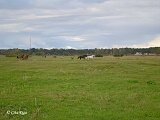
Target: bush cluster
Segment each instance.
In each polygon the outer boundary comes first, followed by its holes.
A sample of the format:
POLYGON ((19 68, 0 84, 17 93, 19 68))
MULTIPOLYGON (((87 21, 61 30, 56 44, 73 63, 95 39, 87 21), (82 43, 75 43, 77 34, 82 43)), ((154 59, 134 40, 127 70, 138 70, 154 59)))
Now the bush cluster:
POLYGON ((114 54, 114 57, 122 57, 124 55, 122 54, 114 54))
POLYGON ((103 57, 103 55, 101 54, 96 54, 95 57, 103 57))
POLYGON ((18 56, 14 53, 10 53, 6 54, 6 57, 14 57, 18 56))

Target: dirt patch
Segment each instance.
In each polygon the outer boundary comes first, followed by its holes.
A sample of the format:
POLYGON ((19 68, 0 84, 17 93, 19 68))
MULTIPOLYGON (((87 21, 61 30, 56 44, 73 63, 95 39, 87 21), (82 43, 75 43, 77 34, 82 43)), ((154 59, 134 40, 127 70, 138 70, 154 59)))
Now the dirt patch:
POLYGON ((116 58, 113 56, 103 56, 103 58, 116 58))
POLYGON ((116 64, 116 62, 108 62, 110 63, 106 63, 109 64, 116 64))
POLYGON ((0 111, 4 111, 8 109, 7 107, 2 107, 1 109, 0 107, 0 111))
MULTIPOLYGON (((154 58, 159 59, 160 59, 160 56, 125 56, 121 57, 118 58, 132 58, 134 59, 135 58, 145 58, 156 59, 154 58)), ((105 56, 102 58, 116 58, 118 57, 110 56, 105 56)))
POLYGON ((160 56, 123 56, 123 58, 145 58, 156 59, 154 58, 160 59, 160 56))

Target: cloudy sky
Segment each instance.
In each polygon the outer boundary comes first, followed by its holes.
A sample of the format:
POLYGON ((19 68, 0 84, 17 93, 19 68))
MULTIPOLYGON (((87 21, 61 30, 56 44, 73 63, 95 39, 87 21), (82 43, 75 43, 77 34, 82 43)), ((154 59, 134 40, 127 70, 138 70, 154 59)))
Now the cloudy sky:
POLYGON ((137 48, 144 47, 160 47, 160 0, 0 0, 0 49, 9 48, 19 48, 30 49, 30 37, 31 39, 31 47, 36 48, 73 48, 77 49, 90 48, 104 48, 127 47, 137 48))

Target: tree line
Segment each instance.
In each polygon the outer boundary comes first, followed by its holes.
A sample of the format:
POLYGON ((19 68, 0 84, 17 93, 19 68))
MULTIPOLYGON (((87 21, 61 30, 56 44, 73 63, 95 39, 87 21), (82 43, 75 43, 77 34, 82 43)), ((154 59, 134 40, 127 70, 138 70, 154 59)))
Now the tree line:
POLYGON ((119 48, 103 49, 97 49, 99 48, 91 49, 59 49, 55 48, 51 49, 35 48, 27 49, 20 49, 16 48, 10 49, 0 49, 0 55, 17 55, 21 54, 38 55, 63 55, 67 56, 80 55, 88 54, 90 55, 95 54, 93 55, 107 56, 111 55, 118 56, 129 55, 133 55, 137 53, 135 52, 139 52, 143 54, 146 53, 153 53, 157 55, 160 55, 160 47, 152 47, 148 48, 119 48))

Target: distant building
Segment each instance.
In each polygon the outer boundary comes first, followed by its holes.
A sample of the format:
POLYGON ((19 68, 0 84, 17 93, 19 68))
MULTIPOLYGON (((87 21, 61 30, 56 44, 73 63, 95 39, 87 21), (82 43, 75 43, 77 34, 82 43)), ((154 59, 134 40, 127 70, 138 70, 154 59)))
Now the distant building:
POLYGON ((135 56, 136 55, 142 55, 142 53, 140 52, 136 52, 135 56))
POLYGON ((140 52, 136 52, 135 56, 136 54, 137 56, 140 55, 145 55, 148 56, 146 55, 153 56, 157 54, 153 53, 143 53, 143 54, 140 52))
POLYGON ((144 53, 143 55, 148 55, 148 53, 144 53))

